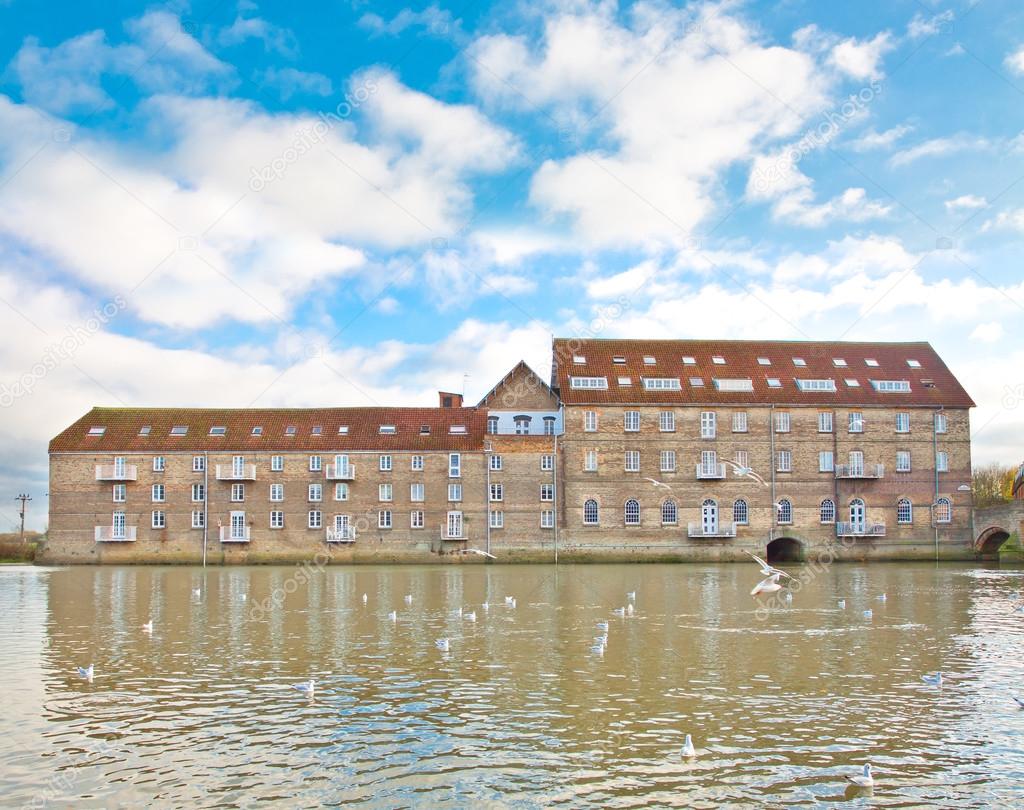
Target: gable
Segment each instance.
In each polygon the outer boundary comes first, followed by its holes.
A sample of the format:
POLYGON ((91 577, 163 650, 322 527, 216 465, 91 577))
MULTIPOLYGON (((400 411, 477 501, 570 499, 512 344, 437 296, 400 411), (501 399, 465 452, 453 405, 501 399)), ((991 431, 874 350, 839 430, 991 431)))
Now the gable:
POLYGON ((477 407, 494 410, 545 411, 556 411, 559 407, 559 400, 550 388, 524 361, 520 361, 481 401, 477 407))

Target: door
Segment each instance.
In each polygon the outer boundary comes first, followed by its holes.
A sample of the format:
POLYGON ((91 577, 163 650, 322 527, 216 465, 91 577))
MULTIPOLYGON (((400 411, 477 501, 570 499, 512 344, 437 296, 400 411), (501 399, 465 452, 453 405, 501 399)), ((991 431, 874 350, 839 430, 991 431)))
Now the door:
POLYGON ((238 540, 244 540, 246 532, 245 519, 245 511, 233 511, 231 514, 230 533, 231 539, 238 540))
POLYGON ((344 454, 335 455, 335 476, 348 478, 349 462, 349 456, 344 454))
POLYGON ((244 473, 244 456, 234 456, 232 460, 232 473, 233 477, 238 478, 242 477, 244 473))
POLYGON ((701 452, 701 464, 703 477, 712 477, 716 475, 717 471, 717 455, 716 451, 710 451, 706 450, 701 452))
POLYGON ((862 451, 852 451, 849 455, 850 476, 863 476, 864 472, 864 456, 862 451))
POLYGON ((864 533, 866 526, 866 511, 864 502, 860 499, 854 499, 850 505, 850 516, 851 530, 855 533, 864 533))
POLYGON ((115 457, 114 461, 113 470, 115 479, 124 479, 126 474, 126 466, 125 457, 115 457))
POLYGON ((114 512, 112 520, 112 539, 125 539, 126 535, 126 517, 125 512, 114 512))
POLYGON ((350 539, 350 515, 335 515, 334 520, 334 531, 335 539, 342 540, 350 539))
POLYGON ((461 538, 463 533, 463 513, 460 511, 452 511, 447 513, 447 537, 452 538, 461 538))
POLYGON ((718 533, 718 509, 717 502, 711 499, 706 499, 702 504, 702 533, 705 535, 714 535, 718 533))

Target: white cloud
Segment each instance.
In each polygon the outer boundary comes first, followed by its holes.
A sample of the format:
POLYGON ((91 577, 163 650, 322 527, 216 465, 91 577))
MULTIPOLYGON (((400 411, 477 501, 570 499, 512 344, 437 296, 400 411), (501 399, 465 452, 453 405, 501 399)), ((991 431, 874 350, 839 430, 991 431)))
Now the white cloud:
POLYGON ((947 212, 953 212, 967 210, 974 210, 986 207, 988 203, 984 197, 968 194, 943 202, 947 212))
POLYGON ((994 218, 985 222, 981 229, 987 231, 994 229, 1009 229, 1024 232, 1024 208, 1019 208, 1001 212, 994 218))
POLYGON ((884 54, 893 49, 895 44, 889 32, 882 32, 867 41, 849 37, 832 48, 828 62, 842 73, 856 80, 865 81, 878 80, 883 74, 881 63, 884 54))
POLYGON ((909 125, 898 125, 879 133, 873 129, 867 131, 849 145, 856 151, 863 152, 878 149, 886 149, 890 147, 906 135, 913 131, 913 127, 909 125))
POLYGON ((907 35, 911 40, 936 35, 954 21, 955 15, 952 10, 947 10, 927 18, 919 12, 912 19, 907 27, 907 35))
POLYGON ((1004 60, 1004 65, 1013 73, 1024 75, 1024 46, 1021 47, 1007 55, 1004 60))
POLYGON ((375 305, 375 309, 382 314, 393 314, 399 311, 401 306, 398 300, 393 297, 387 296, 379 299, 375 305))
POLYGON ((1003 337, 1004 333, 1002 325, 997 320, 979 324, 970 334, 969 339, 973 341, 985 343, 994 343, 998 341, 1003 337))
POLYGON ((396 36, 412 28, 421 28, 436 36, 453 36, 458 34, 458 21, 453 19, 451 13, 435 4, 431 4, 419 12, 408 8, 403 9, 388 21, 376 13, 369 12, 360 17, 358 24, 375 35, 396 36))
POLYGON ((329 96, 333 90, 331 81, 327 76, 314 72, 305 72, 289 67, 279 69, 272 66, 257 73, 257 80, 263 85, 275 88, 279 93, 282 100, 286 101, 296 94, 309 95, 329 96))
POLYGON ((991 143, 984 137, 962 133, 951 136, 931 139, 893 154, 889 161, 890 165, 894 167, 906 165, 923 158, 944 156, 965 151, 973 151, 987 149, 991 143))
POLYGON ((298 52, 298 44, 292 31, 276 25, 261 17, 255 16, 243 16, 241 10, 255 10, 254 4, 248 4, 246 8, 241 8, 233 23, 220 31, 217 37, 219 44, 226 46, 233 46, 241 44, 251 39, 256 39, 262 43, 266 52, 275 52, 290 58, 295 57, 298 52))

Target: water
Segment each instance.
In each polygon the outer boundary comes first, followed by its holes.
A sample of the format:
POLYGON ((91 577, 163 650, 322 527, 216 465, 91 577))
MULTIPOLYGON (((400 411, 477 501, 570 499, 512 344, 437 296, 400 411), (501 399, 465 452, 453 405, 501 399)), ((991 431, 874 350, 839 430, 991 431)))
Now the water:
POLYGON ((1024 694, 1024 613, 1011 612, 1024 581, 1022 570, 922 564, 837 565, 814 576, 791 601, 756 602, 748 595, 759 576, 755 565, 660 565, 365 567, 304 571, 294 568, 0 568, 0 688, 5 697, 0 739, 0 803, 4 806, 153 807, 245 807, 275 803, 297 807, 781 807, 785 806, 982 807, 1024 805, 1024 713, 1010 697, 1024 694), (873 796, 847 787, 844 778, 870 759, 877 774, 873 796), (591 651, 599 619, 610 621, 604 656, 591 651), (689 762, 678 756, 686 732, 692 734, 699 755, 689 762), (291 687, 312 677, 319 682, 311 700, 291 687), (920 675, 940 670, 947 674, 943 687, 925 685, 920 675), (92 684, 77 677, 75 666, 96 664, 92 684), (612 615, 637 591, 634 616, 612 615), (457 615, 459 608, 476 610, 475 623, 457 615), (450 653, 440 652, 433 642, 450 637, 450 653), (152 636, 140 629, 151 618, 152 636))

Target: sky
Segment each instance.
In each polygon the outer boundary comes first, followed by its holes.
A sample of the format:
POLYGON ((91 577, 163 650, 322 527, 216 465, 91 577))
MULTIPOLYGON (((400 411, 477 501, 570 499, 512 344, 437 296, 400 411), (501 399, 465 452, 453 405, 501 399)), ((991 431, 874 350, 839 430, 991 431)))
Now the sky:
POLYGON ((977 402, 972 418, 975 464, 1024 462, 1024 114, 1024 6, 1012 0, 867 0, 855 4, 811 2, 456 2, 431 4, 225 0, 168 3, 0 1, 0 531, 17 523, 17 493, 32 493, 28 526, 45 525, 48 440, 94 405, 257 407, 435 403, 437 389, 462 391, 474 402, 521 358, 547 376, 551 336, 931 341, 977 402))

